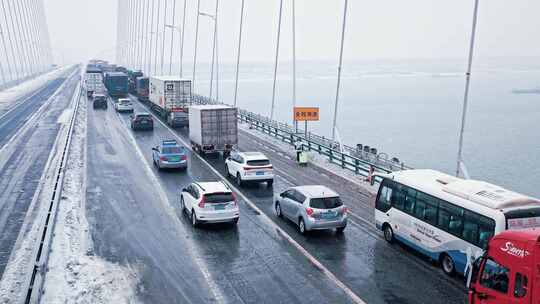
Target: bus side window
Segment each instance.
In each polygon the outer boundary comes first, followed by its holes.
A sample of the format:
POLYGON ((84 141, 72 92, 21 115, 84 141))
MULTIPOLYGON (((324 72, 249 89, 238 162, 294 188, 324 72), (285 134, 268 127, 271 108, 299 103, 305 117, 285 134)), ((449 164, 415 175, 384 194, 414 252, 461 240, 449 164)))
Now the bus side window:
POLYGON ((527 292, 527 288, 528 282, 527 276, 523 275, 520 273, 516 273, 515 279, 514 296, 514 297, 518 298, 522 298, 526 296, 527 292))
POLYGON ((413 214, 416 198, 417 191, 413 189, 409 188, 405 189, 404 190, 405 197, 404 204, 404 211, 410 214, 413 214))
POLYGON ((463 221, 462 219, 463 209, 459 207, 450 204, 444 201, 440 201, 438 221, 438 226, 442 229, 446 231, 459 237, 461 237, 463 228, 463 221))

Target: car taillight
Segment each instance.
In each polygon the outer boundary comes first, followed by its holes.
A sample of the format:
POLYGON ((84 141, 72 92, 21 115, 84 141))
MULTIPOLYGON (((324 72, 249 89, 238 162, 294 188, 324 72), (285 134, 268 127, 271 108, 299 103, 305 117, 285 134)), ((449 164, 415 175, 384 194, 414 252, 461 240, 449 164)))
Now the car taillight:
POLYGON ((160 160, 163 161, 167 161, 167 157, 163 156, 160 156, 160 160))
POLYGON ((181 158, 181 160, 187 160, 187 156, 186 155, 182 155, 181 158))
POLYGON ((233 203, 235 207, 237 204, 237 198, 235 194, 233 193, 235 192, 231 192, 233 199, 233 203))
POLYGON ((198 204, 198 205, 200 208, 204 208, 205 206, 205 200, 206 200, 204 196, 203 196, 201 200, 198 204))
POLYGON ((312 217, 314 212, 312 208, 308 207, 307 209, 306 207, 306 212, 309 217, 312 217))

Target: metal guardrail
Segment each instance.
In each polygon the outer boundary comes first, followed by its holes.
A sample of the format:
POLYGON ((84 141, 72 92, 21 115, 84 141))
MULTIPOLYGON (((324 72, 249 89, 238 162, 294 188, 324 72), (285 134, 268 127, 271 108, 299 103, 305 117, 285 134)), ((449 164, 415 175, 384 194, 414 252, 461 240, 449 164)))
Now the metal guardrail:
MULTIPOLYGON (((80 103, 82 92, 80 84, 78 84, 74 92, 73 98, 76 98, 73 113, 70 121, 66 139, 61 150, 61 156, 57 171, 53 183, 53 192, 51 197, 49 203, 44 221, 40 229, 40 240, 35 249, 34 256, 34 262, 29 280, 26 287, 26 295, 22 303, 28 304, 31 303, 39 303, 43 294, 43 287, 48 260, 51 248, 53 232, 56 221, 57 211, 63 185, 64 179, 73 131, 75 126, 75 122, 80 103)), ((72 77, 68 77, 66 84, 70 81, 72 77)))
MULTIPOLYGON (((353 172, 358 175, 367 177, 372 167, 375 173, 387 173, 398 170, 409 169, 413 169, 394 158, 389 160, 387 154, 383 152, 374 154, 372 149, 360 150, 343 144, 343 154, 339 143, 320 135, 309 132, 306 134, 302 132, 298 132, 290 125, 282 123, 256 113, 241 109, 238 109, 238 119, 242 122, 248 123, 251 127, 277 138, 286 143, 293 145, 300 140, 304 149, 316 152, 328 158, 330 162, 338 165, 342 168, 353 172)), ((209 100, 206 96, 194 95, 193 99, 196 104, 218 104, 217 100, 209 100)))

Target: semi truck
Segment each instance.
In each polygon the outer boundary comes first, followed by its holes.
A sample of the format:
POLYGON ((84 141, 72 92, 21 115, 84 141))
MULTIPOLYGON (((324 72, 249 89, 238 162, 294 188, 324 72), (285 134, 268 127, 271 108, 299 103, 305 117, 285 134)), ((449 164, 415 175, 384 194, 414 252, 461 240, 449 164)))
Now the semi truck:
POLYGON ((189 112, 189 137, 193 150, 201 154, 214 153, 222 152, 226 158, 238 143, 237 108, 221 105, 195 105, 190 107, 189 112))
POLYGON ((143 102, 148 102, 149 100, 149 78, 147 77, 138 77, 136 80, 136 92, 135 94, 138 99, 143 102))
POLYGON ((149 80, 149 99, 152 109, 157 112, 166 120, 167 124, 173 127, 184 127, 188 126, 188 109, 192 102, 191 89, 191 80, 188 80, 173 76, 152 76, 149 80))
POLYGON ((85 87, 87 97, 90 98, 96 93, 104 93, 103 77, 101 69, 91 66, 87 66, 84 79, 84 89, 85 87))
POLYGON ((528 228, 517 230, 507 230, 493 237, 489 242, 484 255, 475 261, 468 277, 468 296, 470 304, 496 304, 500 303, 531 304, 540 304, 540 228, 528 228))
POLYGON ((127 96, 128 92, 128 77, 125 73, 119 72, 107 72, 105 74, 104 83, 109 95, 112 97, 123 97, 127 96))

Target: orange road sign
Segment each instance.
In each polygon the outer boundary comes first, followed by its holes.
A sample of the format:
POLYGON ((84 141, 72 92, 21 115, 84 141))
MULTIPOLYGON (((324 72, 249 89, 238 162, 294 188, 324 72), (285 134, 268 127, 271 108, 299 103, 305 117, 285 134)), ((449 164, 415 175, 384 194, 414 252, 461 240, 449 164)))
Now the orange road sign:
POLYGON ((293 113, 295 122, 296 121, 319 121, 319 108, 317 107, 294 107, 294 113, 293 113))

